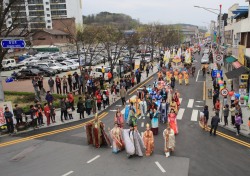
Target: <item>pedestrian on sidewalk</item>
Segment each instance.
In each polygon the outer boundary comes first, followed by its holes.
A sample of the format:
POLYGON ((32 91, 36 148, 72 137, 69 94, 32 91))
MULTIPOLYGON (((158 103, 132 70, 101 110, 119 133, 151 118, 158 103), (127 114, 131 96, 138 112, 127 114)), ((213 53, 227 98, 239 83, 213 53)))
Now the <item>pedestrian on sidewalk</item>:
POLYGON ((69 74, 67 79, 68 81, 69 91, 72 92, 72 76, 73 75, 69 74))
POLYGON ((86 111, 89 116, 91 113, 92 107, 91 100, 89 96, 87 96, 87 99, 85 103, 86 111))
POLYGON ((50 114, 50 115, 52 123, 56 123, 55 118, 56 113, 55 112, 55 108, 52 102, 50 104, 49 102, 50 114))
POLYGON ((79 97, 79 100, 77 104, 77 113, 79 113, 80 117, 80 119, 84 119, 84 114, 85 108, 83 102, 82 97, 79 97))
POLYGON ((231 113, 231 124, 234 125, 235 123, 235 117, 236 109, 234 104, 232 104, 229 110, 231 113))
POLYGON ((148 76, 150 68, 149 64, 147 63, 146 70, 146 74, 148 78, 148 76))
POLYGON ((60 102, 61 116, 60 114, 61 118, 61 122, 64 122, 64 120, 67 120, 67 110, 66 105, 65 98, 61 98, 60 102), (64 115, 64 119, 63 121, 63 117, 64 115))
POLYGON ((32 120, 31 125, 34 129, 38 128, 37 123, 37 119, 36 112, 37 110, 34 105, 30 105, 30 111, 29 112, 31 120, 32 120))
POLYGON ((203 78, 205 76, 206 70, 205 66, 203 66, 202 68, 203 78))
POLYGON ((216 110, 219 114, 220 110, 220 106, 221 108, 220 104, 220 100, 218 99, 217 98, 215 105, 215 112, 216 110))
POLYGON ((52 103, 54 98, 53 97, 50 92, 51 91, 47 91, 46 97, 45 98, 48 104, 52 103))
POLYGON ((23 109, 22 108, 18 106, 18 104, 15 105, 14 114, 16 118, 17 124, 24 122, 22 121, 23 109))
POLYGON ((205 104, 203 113, 204 115, 204 130, 206 130, 209 117, 209 112, 207 104, 206 106, 205 104))
POLYGON ((220 121, 219 114, 220 113, 216 111, 215 114, 216 115, 212 118, 211 123, 210 136, 212 135, 212 131, 215 137, 216 136, 216 132, 218 125, 220 121))
POLYGON ((96 97, 97 105, 98 111, 102 110, 101 109, 102 99, 102 97, 99 92, 96 97))
POLYGON ((43 112, 42 114, 43 110, 41 106, 41 104, 37 104, 36 107, 37 105, 37 113, 36 111, 37 115, 35 116, 37 116, 39 127, 43 126, 43 112))
POLYGON ((240 133, 240 126, 242 123, 242 118, 239 114, 239 113, 234 114, 236 115, 235 118, 235 125, 237 130, 236 135, 238 136, 240 133))
MULTIPOLYGON (((105 91, 103 91, 102 98, 103 108, 105 109, 107 105, 107 96, 105 91)), ((92 106, 92 108, 93 108, 93 107, 92 106)))
POLYGON ((63 94, 66 95, 68 91, 68 83, 66 77, 67 76, 63 76, 62 82, 63 86, 63 94))
POLYGON ((96 97, 92 95, 91 97, 92 111, 94 115, 96 112, 96 97))
POLYGON ((5 117, 7 127, 9 135, 12 135, 10 134, 14 133, 14 129, 13 116, 12 112, 10 112, 8 107, 5 107, 4 117, 5 117))
POLYGON ((224 126, 227 126, 228 124, 229 108, 229 106, 230 105, 226 104, 223 109, 224 119, 224 126))
POLYGON ((126 94, 126 91, 124 86, 123 85, 120 91, 120 95, 122 102, 123 107, 124 106, 126 102, 125 98, 126 94))
POLYGON ((50 109, 47 103, 44 103, 44 113, 47 120, 47 126, 51 125, 50 124, 50 109))
POLYGON ((67 106, 67 113, 69 117, 70 121, 71 120, 73 119, 72 112, 73 112, 71 106, 69 106, 71 105, 67 106))
POLYGON ((75 110, 74 105, 74 97, 72 93, 73 92, 69 92, 67 95, 67 100, 68 98, 69 105, 73 112, 75 110))
POLYGON ((54 85, 55 81, 53 79, 51 75, 50 78, 48 81, 48 83, 50 90, 51 93, 54 93, 54 85))
POLYGON ((61 80, 57 74, 55 81, 56 83, 57 94, 61 94, 62 93, 61 84, 61 80))

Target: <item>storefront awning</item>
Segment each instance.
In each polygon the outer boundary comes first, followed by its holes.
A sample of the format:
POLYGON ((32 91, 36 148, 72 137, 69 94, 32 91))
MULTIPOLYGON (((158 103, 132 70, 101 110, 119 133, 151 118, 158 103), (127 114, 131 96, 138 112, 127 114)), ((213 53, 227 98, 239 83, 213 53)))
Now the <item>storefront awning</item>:
POLYGON ((237 59, 232 56, 228 57, 226 59, 227 64, 228 63, 232 63, 236 61, 237 59))
POLYGON ((238 77, 241 76, 241 74, 244 74, 249 72, 248 68, 247 68, 243 66, 242 66, 238 68, 233 70, 226 73, 225 73, 228 79, 236 78, 240 78, 238 77))

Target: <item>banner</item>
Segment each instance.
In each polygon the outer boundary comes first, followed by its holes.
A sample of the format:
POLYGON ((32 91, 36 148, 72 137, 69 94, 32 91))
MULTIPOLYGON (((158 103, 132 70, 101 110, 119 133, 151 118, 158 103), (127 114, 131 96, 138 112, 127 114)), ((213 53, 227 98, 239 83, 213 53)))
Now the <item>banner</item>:
MULTIPOLYGON (((5 116, 4 118, 5 107, 8 107, 11 112, 13 113, 13 110, 12 105, 10 101, 6 102, 1 102, 0 105, 0 126, 7 124, 6 123, 5 116)), ((14 118, 13 119, 14 121, 14 118)))

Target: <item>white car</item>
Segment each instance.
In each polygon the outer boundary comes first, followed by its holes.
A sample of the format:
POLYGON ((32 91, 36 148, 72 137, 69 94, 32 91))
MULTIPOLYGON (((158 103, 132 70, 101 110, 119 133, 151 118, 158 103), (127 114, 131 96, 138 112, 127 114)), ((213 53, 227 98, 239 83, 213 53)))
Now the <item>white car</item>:
POLYGON ((62 68, 55 63, 49 63, 49 67, 55 70, 59 70, 57 71, 62 72, 62 68))
POLYGON ((67 67, 69 70, 75 70, 78 68, 71 63, 69 62, 64 62, 66 61, 60 63, 60 64, 67 67))
POLYGON ((202 58, 201 59, 201 64, 209 64, 209 55, 208 54, 204 54, 202 58))
POLYGON ((63 62, 68 62, 69 63, 77 68, 79 67, 79 63, 76 62, 72 60, 66 60, 63 62))
POLYGON ((70 69, 71 68, 65 65, 63 65, 59 63, 55 63, 55 65, 60 66, 58 67, 62 68, 62 71, 65 72, 69 71, 70 69))

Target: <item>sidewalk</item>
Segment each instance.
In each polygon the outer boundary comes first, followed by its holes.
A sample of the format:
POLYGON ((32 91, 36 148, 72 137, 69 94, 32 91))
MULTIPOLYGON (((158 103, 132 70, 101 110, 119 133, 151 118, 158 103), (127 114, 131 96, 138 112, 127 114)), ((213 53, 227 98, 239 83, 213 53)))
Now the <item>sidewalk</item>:
MULTIPOLYGON (((242 109, 243 119, 243 124, 241 125, 241 129, 240 131, 241 135, 248 137, 250 137, 249 132, 250 134, 250 131, 248 125, 248 119, 250 116, 250 110, 246 107, 242 106, 241 109, 242 109)), ((236 129, 231 123, 231 114, 229 111, 228 122, 228 126, 224 126, 224 118, 221 109, 220 113, 220 117, 222 120, 219 124, 219 126, 231 131, 235 132, 236 135, 236 129)), ((215 113, 213 110, 213 100, 208 98, 207 94, 206 96, 206 105, 208 105, 210 114, 208 115, 210 115, 208 123, 209 126, 211 124, 211 120, 215 113)), ((213 91, 213 86, 212 79, 209 73, 206 76, 206 95, 208 91, 208 89, 212 89, 213 91)), ((220 68, 223 70, 223 76, 225 82, 226 80, 227 83, 227 87, 226 87, 229 91, 231 90, 230 86, 232 86, 228 83, 228 80, 225 74, 226 71, 224 67, 220 68)), ((220 93, 220 95, 219 98, 222 103, 222 109, 223 107, 223 98, 220 93)), ((230 98, 228 95, 228 103, 230 106, 230 98)))
MULTIPOLYGON (((57 126, 64 124, 73 123, 71 122, 81 121, 79 117, 79 115, 76 111, 75 109, 72 114, 74 119, 61 122, 61 116, 60 118, 61 113, 60 109, 57 109, 56 111, 56 115, 55 119, 56 123, 51 123, 50 126, 47 126, 46 123, 46 119, 44 116, 43 118, 45 125, 39 128, 40 129, 42 129, 57 126)), ((140 75, 142 75, 141 79, 141 83, 136 85, 127 91, 127 97, 129 92, 130 93, 131 91, 136 89, 140 87, 140 85, 141 85, 151 77, 158 71, 157 66, 154 66, 153 73, 150 69, 149 75, 150 76, 146 77, 146 73, 145 71, 140 75)), ((83 119, 89 119, 94 117, 94 116, 93 112, 89 117, 85 111, 84 116, 85 118, 83 119)), ((29 128, 28 130, 17 132, 17 134, 25 133, 26 132, 34 130, 32 129, 34 128, 29 128)), ((120 98, 118 95, 115 102, 112 102, 112 100, 110 100, 110 106, 107 107, 113 106, 111 105, 114 103, 120 100, 120 98)), ((100 111, 97 110, 98 115, 99 114, 104 111, 103 106, 102 106, 100 111)), ((78 100, 76 98, 75 103, 76 105, 78 100)), ((0 135, 0 137, 7 136, 5 135, 0 135)))

